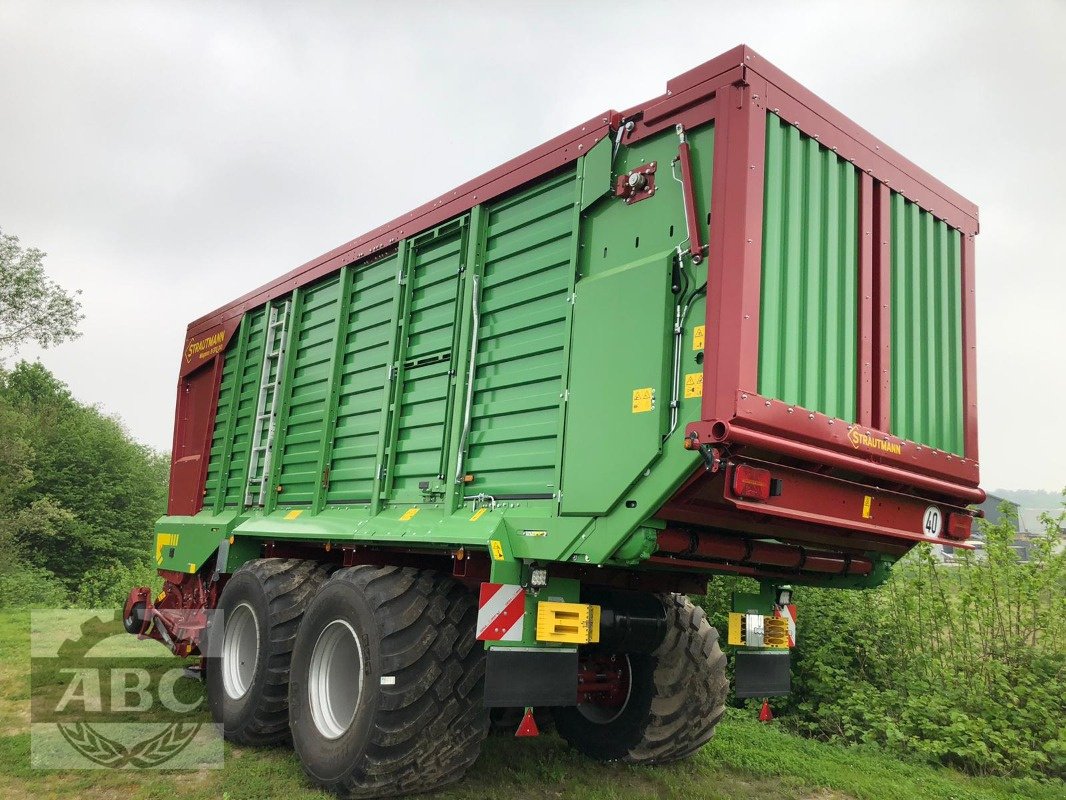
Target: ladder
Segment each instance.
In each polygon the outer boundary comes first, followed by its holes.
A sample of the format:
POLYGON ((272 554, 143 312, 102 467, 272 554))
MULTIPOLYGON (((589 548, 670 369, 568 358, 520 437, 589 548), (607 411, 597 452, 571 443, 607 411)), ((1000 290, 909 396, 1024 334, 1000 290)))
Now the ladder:
POLYGON ((244 502, 246 506, 263 506, 270 472, 284 369, 285 355, 285 336, 292 301, 286 300, 281 307, 270 304, 264 343, 264 352, 256 411, 251 441, 250 457, 244 502))

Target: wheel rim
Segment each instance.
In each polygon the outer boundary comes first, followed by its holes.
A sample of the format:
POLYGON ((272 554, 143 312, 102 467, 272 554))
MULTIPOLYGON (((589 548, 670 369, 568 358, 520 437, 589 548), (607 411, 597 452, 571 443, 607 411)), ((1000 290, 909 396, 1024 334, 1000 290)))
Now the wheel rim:
POLYGON ((257 666, 259 651, 259 633, 257 616, 251 606, 243 602, 223 621, 224 631, 222 654, 222 673, 224 690, 231 699, 238 700, 246 695, 253 681, 257 666))
POLYGON ((628 704, 632 690, 632 668, 628 654, 619 656, 595 657, 583 660, 579 673, 579 700, 577 707, 579 713, 589 721, 601 725, 610 723, 622 715, 628 704))
POLYGON ((354 719, 361 695, 363 674, 361 644, 351 625, 346 620, 335 620, 325 627, 317 640, 311 655, 308 682, 309 701, 312 718, 320 734, 328 739, 337 739, 348 730, 354 719))

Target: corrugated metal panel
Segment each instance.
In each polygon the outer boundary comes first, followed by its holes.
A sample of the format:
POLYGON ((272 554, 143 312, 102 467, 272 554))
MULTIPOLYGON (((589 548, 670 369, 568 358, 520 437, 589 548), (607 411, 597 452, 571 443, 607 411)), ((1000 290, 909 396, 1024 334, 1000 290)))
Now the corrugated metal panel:
POLYGON ((220 490, 220 481, 227 435, 229 431, 229 422, 235 412, 234 403, 234 396, 237 391, 237 353, 239 342, 226 353, 219 390, 216 418, 213 430, 207 475, 204 487, 204 509, 213 510, 220 490))
POLYGON ((258 392, 265 331, 265 307, 247 314, 241 324, 248 327, 246 337, 243 331, 234 340, 235 344, 227 351, 219 394, 218 414, 215 421, 207 479, 205 483, 204 510, 211 513, 220 493, 224 491, 223 506, 237 506, 243 503, 249 456, 249 442, 258 392), (232 444, 228 467, 223 475, 224 437, 230 429, 230 417, 235 417, 232 424, 232 444), (242 359, 237 351, 242 345, 245 351, 242 359), (243 361, 239 375, 236 367, 243 361))
POLYGON ((243 505, 249 458, 249 447, 259 391, 259 384, 264 350, 266 319, 266 307, 246 314, 245 322, 250 326, 246 346, 238 400, 230 465, 226 483, 224 505, 229 506, 243 505))
POLYGON ((451 356, 455 336, 464 252, 464 228, 456 228, 452 231, 414 244, 407 279, 412 282, 404 332, 402 390, 399 402, 390 484, 393 500, 422 500, 420 482, 442 480, 447 454, 449 412, 453 385, 451 356))
POLYGON ((287 505, 310 503, 323 476, 316 471, 322 447, 328 388, 335 342, 336 322, 340 297, 340 284, 337 275, 307 288, 296 319, 295 346, 288 356, 293 359, 291 384, 286 389, 284 397, 288 404, 283 442, 283 453, 274 455, 280 460, 281 470, 278 482, 281 489, 277 502, 287 505))
POLYGON ((481 300, 482 323, 477 354, 472 422, 465 470, 475 477, 469 490, 493 495, 542 494, 555 492, 561 419, 562 381, 566 366, 567 321, 572 307, 567 299, 575 276, 572 262, 574 206, 576 200, 575 173, 572 169, 488 208, 484 250, 485 261, 481 300))
POLYGON ((326 497, 327 502, 368 502, 372 496, 378 443, 384 419, 386 370, 391 356, 390 342, 395 323, 393 314, 397 291, 397 259, 394 255, 370 265, 357 268, 352 275, 348 317, 345 327, 345 340, 341 353, 342 361, 336 423, 334 431, 329 487, 326 497))
POLYGON ((963 432, 961 315, 961 233, 894 192, 891 205, 892 253, 891 432, 903 438, 961 455, 964 447, 963 432))
POLYGON ((760 343, 759 394, 849 421, 856 420, 858 355, 858 171, 853 165, 771 113, 767 121, 760 343))

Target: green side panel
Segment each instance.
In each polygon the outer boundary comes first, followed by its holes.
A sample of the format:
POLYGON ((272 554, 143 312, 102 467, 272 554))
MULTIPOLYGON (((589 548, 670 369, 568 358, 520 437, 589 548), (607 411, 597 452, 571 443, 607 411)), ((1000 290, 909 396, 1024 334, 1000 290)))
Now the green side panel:
POLYGON ((340 284, 338 275, 306 288, 296 321, 295 346, 286 358, 294 358, 291 382, 284 397, 289 404, 283 441, 283 453, 274 455, 281 463, 279 503, 287 505, 311 504, 318 485, 323 477, 316 469, 323 444, 324 424, 335 341, 336 323, 340 298, 340 284))
MULTIPOLYGON (((620 150, 614 162, 614 174, 619 175, 646 164, 655 163, 655 195, 630 205, 612 196, 588 209, 581 221, 581 253, 579 269, 580 279, 659 254, 671 253, 678 245, 687 248, 686 218, 681 183, 671 175, 671 163, 678 153, 679 140, 673 128, 620 150)), ((707 244, 714 149, 714 126, 706 125, 687 132, 693 171, 697 213, 702 228, 701 241, 707 244)), ((680 177, 680 168, 675 166, 675 173, 680 177)))
POLYGON ((249 446, 258 396, 265 338, 266 312, 264 307, 247 314, 242 324, 250 325, 243 367, 240 377, 231 457, 225 488, 224 506, 243 506, 249 460, 249 446))
POLYGON ((894 192, 891 204, 892 252, 891 434, 961 456, 964 447, 963 432, 961 307, 961 233, 894 192))
POLYGON ((669 416, 670 316, 673 311, 670 256, 658 256, 587 278, 578 285, 573 336, 569 408, 563 454, 563 514, 601 514, 607 512, 624 489, 632 483, 660 449, 669 416), (651 393, 645 405, 640 406, 634 392, 651 393))
POLYGON ((574 277, 575 171, 569 170, 487 208, 481 300, 481 324, 478 340, 471 429, 465 471, 474 477, 469 492, 500 496, 553 494, 556 490, 559 440, 562 424, 562 398, 566 368, 570 298, 574 277))
POLYGON ((232 341, 238 343, 227 350, 219 390, 217 411, 212 436, 212 441, 204 490, 204 508, 213 508, 217 500, 219 491, 223 490, 221 478, 222 465, 224 454, 225 439, 229 429, 229 422, 235 411, 233 404, 234 396, 237 391, 237 348, 239 344, 239 337, 233 337, 232 341))
MULTIPOLYGON (((643 165, 656 164, 654 195, 631 204, 609 195, 588 208, 582 216, 578 282, 575 291, 569 386, 562 460, 562 514, 603 514, 632 498, 630 492, 660 451, 669 426, 675 297, 670 291, 675 248, 687 248, 686 214, 681 185, 671 177, 671 160, 677 155, 679 140, 673 128, 620 151, 613 168, 618 175, 643 165), (653 408, 634 412, 634 395, 636 391, 654 393, 653 408)), ((695 178, 697 215, 701 225, 701 241, 708 242, 706 222, 710 206, 715 129, 709 125, 687 132, 695 178)), ((685 297, 691 297, 705 281, 705 262, 694 270, 686 257, 685 297)), ((702 366, 689 338, 682 350, 681 374, 702 374, 702 366)), ((690 329, 697 318, 694 308, 685 325, 690 329)), ((613 551, 620 542, 601 545, 613 551)), ((639 505, 644 516, 651 512, 645 505, 639 505)))
POLYGON ((858 379, 858 169, 772 113, 767 120, 758 393, 850 422, 856 419, 858 379))
POLYGON ((393 315, 398 285, 397 276, 398 271, 397 256, 393 256, 360 268, 352 276, 348 317, 345 329, 345 341, 341 354, 342 361, 328 490, 325 501, 334 503, 369 502, 373 490, 378 442, 384 419, 386 372, 391 356, 392 333, 396 323, 393 315))
POLYGON ((453 349, 460 305, 459 294, 462 283, 466 226, 455 225, 449 233, 438 233, 414 243, 407 279, 412 282, 402 345, 401 393, 398 404, 392 473, 389 479, 393 501, 421 501, 424 495, 418 484, 428 481, 434 486, 443 480, 449 439, 447 426, 453 394, 453 349))

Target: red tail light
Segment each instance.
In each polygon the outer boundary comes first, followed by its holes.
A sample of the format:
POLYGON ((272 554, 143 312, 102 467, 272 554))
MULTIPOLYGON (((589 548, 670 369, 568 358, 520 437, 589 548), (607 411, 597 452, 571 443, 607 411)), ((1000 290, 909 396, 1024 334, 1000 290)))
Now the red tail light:
POLYGON ((971 515, 962 513, 950 513, 948 520, 948 524, 946 534, 949 538, 961 541, 969 539, 971 535, 972 521, 973 519, 971 515))
POLYGON ((738 497, 752 500, 765 501, 770 499, 772 480, 770 471, 739 463, 733 470, 732 491, 738 497))

